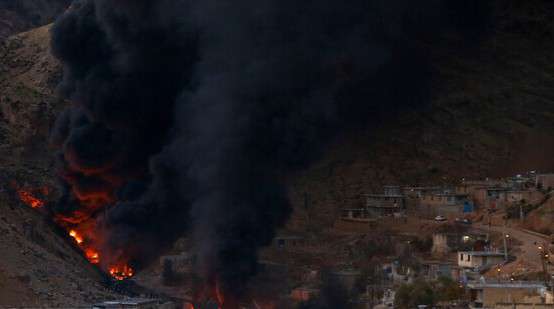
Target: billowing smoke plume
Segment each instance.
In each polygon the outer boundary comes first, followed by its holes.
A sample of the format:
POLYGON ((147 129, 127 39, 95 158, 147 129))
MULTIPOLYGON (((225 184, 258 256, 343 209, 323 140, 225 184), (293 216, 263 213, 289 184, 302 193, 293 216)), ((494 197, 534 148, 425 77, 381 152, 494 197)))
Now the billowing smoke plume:
POLYGON ((84 0, 76 3, 54 26, 52 43, 54 54, 66 65, 62 92, 74 103, 60 118, 52 139, 60 149, 60 174, 67 193, 53 212, 74 224, 94 219, 102 254, 108 259, 125 258, 138 269, 150 262, 184 233, 190 233, 194 239, 199 274, 208 281, 217 280, 225 293, 240 295, 249 277, 255 273, 257 250, 271 241, 276 230, 285 223, 291 211, 283 179, 291 171, 305 167, 320 155, 326 143, 341 130, 374 122, 389 111, 424 105, 428 97, 428 84, 431 75, 426 46, 439 39, 443 30, 463 29, 469 35, 486 24, 485 1, 410 0, 363 0, 341 1, 252 0, 234 1, 208 0, 84 0), (478 19, 462 19, 466 13, 478 19))

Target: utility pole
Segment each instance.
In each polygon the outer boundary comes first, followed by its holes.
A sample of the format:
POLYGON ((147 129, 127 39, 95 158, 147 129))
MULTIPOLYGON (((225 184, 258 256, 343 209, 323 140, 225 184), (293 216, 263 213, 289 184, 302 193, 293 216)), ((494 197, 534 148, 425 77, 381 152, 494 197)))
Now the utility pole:
POLYGON ((547 260, 549 256, 547 253, 545 244, 538 247, 541 261, 544 280, 545 285, 548 285, 549 280, 548 276, 547 265, 547 260))
POLYGON ((508 233, 507 235, 504 228, 503 246, 504 244, 504 258, 505 262, 508 262, 508 254, 507 241, 510 236, 509 235, 508 233))

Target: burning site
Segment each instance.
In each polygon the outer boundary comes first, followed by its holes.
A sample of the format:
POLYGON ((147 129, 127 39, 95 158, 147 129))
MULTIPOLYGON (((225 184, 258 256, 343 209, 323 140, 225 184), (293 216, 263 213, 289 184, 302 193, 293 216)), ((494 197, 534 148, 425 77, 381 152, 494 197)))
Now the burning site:
POLYGON ((0 5, 0 60, 0 140, 0 223, 0 253, 0 307, 45 307, 235 309, 414 308, 421 306, 448 308, 498 307, 507 301, 487 289, 510 289, 529 296, 516 302, 554 306, 554 295, 548 295, 551 239, 550 198, 554 185, 553 115, 549 94, 553 59, 551 4, 541 0, 525 5, 513 0, 426 0, 279 1, 149 0, 25 0, 19 5, 0 5), (531 82, 520 85, 522 73, 531 82))

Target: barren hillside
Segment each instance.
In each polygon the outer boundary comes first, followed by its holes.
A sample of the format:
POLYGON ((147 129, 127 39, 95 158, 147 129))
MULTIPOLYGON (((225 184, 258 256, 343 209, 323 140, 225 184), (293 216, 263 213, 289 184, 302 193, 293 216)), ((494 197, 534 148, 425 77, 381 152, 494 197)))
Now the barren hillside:
POLYGON ((0 41, 1 41, 11 35, 37 27, 52 22, 57 15, 67 8, 71 1, 69 0, 4 0, 0 2, 0 41))
POLYGON ((438 45, 431 55, 434 65, 434 91, 430 105, 417 111, 401 112, 389 119, 383 119, 382 125, 348 134, 335 142, 326 157, 310 170, 294 178, 292 194, 298 206, 304 206, 304 193, 309 192, 311 210, 306 211, 296 206, 298 219, 321 216, 318 225, 330 226, 339 208, 361 205, 361 194, 377 190, 384 184, 428 184, 451 183, 463 178, 480 178, 506 176, 529 170, 554 171, 554 36, 552 20, 552 5, 543 0, 523 3, 504 1, 497 5, 491 32, 478 48, 464 52, 453 41, 438 45))
POLYGON ((57 109, 62 103, 53 96, 55 86, 60 75, 60 68, 49 53, 49 38, 48 27, 43 27, 9 38, 0 47, 0 231, 0 251, 2 255, 0 262, 0 306, 24 306, 71 307, 88 305, 92 302, 117 296, 102 284, 104 278, 97 270, 93 268, 64 235, 40 212, 30 208, 17 199, 14 188, 37 188, 45 185, 51 188, 53 179, 51 166, 52 156, 47 148, 48 133, 57 109))

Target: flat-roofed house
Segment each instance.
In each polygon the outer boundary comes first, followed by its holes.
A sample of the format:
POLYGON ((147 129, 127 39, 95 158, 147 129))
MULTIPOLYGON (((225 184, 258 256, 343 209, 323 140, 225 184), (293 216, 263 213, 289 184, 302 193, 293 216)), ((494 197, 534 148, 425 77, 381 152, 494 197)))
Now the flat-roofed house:
POLYGON ((477 281, 475 282, 468 282, 467 288, 470 292, 470 308, 506 308, 501 305, 510 304, 510 308, 544 308, 534 306, 537 305, 546 304, 547 287, 543 283, 526 281, 518 282, 485 282, 477 281))
POLYGON ((465 268, 482 268, 494 265, 504 264, 505 260, 505 254, 501 252, 493 251, 459 251, 458 254, 458 266, 465 268))
POLYGON ((554 188, 554 173, 550 173, 548 174, 537 174, 535 180, 536 178, 535 183, 538 188, 548 189, 549 188, 554 188))
POLYGON ((405 196, 401 192, 400 187, 392 186, 385 186, 384 194, 365 194, 366 202, 366 209, 369 216, 372 217, 391 216, 397 213, 403 212, 405 209, 405 196))
POLYGON ((420 197, 419 202, 419 208, 421 213, 427 216, 432 217, 437 215, 441 215, 445 216, 452 215, 462 214, 464 210, 464 205, 468 200, 468 194, 461 194, 446 192, 443 193, 437 193, 425 194, 420 197))

